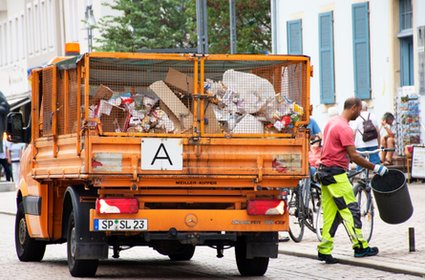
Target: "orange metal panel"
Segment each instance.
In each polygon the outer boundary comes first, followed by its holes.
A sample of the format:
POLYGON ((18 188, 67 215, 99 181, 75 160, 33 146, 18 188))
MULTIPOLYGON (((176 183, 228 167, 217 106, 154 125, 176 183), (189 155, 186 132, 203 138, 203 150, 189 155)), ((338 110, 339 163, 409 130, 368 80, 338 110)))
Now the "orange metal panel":
POLYGON ((141 210, 136 214, 97 214, 93 208, 90 212, 90 230, 94 231, 94 219, 148 219, 148 231, 167 231, 171 228, 175 228, 179 231, 195 231, 199 232, 212 231, 226 231, 245 232, 243 231, 257 232, 288 231, 288 214, 276 216, 249 216, 246 210, 164 210, 141 210))

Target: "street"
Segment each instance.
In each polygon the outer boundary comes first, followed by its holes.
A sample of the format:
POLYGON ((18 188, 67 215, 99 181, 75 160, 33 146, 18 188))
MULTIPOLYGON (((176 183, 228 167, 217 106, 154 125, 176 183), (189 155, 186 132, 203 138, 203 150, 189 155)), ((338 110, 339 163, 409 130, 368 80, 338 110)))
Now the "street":
MULTIPOLYGON (((110 259, 100 262, 96 276, 101 279, 235 279, 241 279, 235 264, 233 248, 225 251, 222 259, 216 259, 216 251, 210 248, 198 247, 191 262, 171 262, 167 256, 162 256, 151 248, 143 247, 137 247, 121 252, 121 259, 110 259)), ((15 254, 14 241, 14 216, 10 215, 0 214, 1 225, 0 230, 0 279, 36 280, 41 279, 75 279, 69 274, 66 257, 66 245, 48 245, 43 261, 39 263, 28 263, 20 262, 15 254)), ((374 279, 422 279, 419 277, 399 274, 341 264, 331 265, 326 265, 314 259, 294 257, 280 254, 278 259, 271 259, 268 270, 265 276, 251 279, 374 279)), ((285 242, 280 245, 285 247, 285 242)))

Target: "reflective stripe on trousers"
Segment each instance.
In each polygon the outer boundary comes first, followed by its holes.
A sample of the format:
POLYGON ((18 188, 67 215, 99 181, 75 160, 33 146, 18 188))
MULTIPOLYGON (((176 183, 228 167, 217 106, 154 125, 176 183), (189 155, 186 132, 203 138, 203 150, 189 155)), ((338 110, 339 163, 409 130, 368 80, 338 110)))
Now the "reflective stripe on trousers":
POLYGON ((352 248, 367 248, 368 244, 362 235, 361 228, 360 211, 359 206, 353 192, 352 186, 346 173, 335 175, 334 176, 337 183, 325 186, 322 185, 322 202, 323 216, 322 241, 318 246, 318 251, 323 254, 331 254, 333 248, 334 238, 338 225, 342 222, 353 244, 352 248))

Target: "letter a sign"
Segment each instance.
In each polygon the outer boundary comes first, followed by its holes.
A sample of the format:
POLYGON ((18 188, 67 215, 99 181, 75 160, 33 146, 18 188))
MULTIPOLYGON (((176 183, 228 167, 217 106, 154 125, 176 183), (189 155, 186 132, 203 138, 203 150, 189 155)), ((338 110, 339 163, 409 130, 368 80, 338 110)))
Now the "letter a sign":
POLYGON ((141 170, 183 170, 183 153, 182 155, 183 148, 182 139, 156 138, 143 138, 141 144, 141 170))

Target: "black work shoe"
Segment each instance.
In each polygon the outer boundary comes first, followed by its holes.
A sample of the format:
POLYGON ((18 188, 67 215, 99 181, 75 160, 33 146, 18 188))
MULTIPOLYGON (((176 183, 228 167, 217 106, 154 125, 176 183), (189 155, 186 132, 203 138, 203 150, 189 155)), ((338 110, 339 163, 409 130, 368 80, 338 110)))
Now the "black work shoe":
POLYGON ((377 247, 368 247, 366 248, 358 248, 354 249, 354 257, 361 257, 374 256, 378 254, 379 250, 377 247))
POLYGON ((340 262, 330 254, 321 254, 319 251, 318 256, 318 260, 323 261, 327 262, 325 263, 328 264, 334 264, 340 262))

